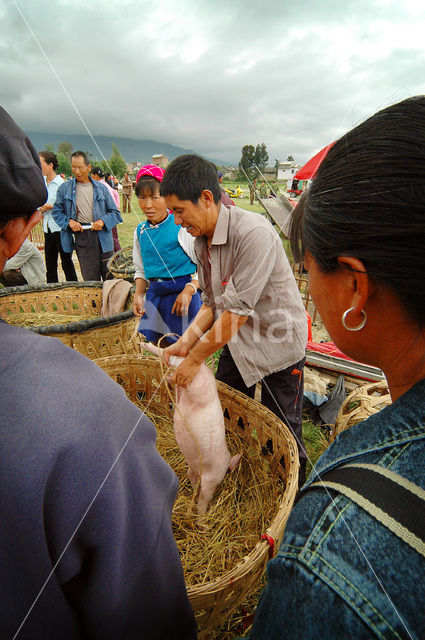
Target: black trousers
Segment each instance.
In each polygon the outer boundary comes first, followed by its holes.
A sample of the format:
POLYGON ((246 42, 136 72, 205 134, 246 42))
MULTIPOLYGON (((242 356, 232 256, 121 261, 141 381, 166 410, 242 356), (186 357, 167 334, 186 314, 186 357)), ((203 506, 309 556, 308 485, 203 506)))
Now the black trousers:
POLYGON ((62 268, 65 275, 66 281, 78 281, 78 279, 72 259, 72 253, 65 252, 62 247, 60 237, 60 231, 54 232, 48 231, 44 234, 45 242, 45 251, 46 274, 47 283, 53 283, 58 282, 58 257, 60 254, 62 268))
POLYGON ((84 281, 97 281, 109 279, 114 276, 107 274, 107 261, 113 255, 113 251, 103 253, 101 247, 97 231, 87 230, 83 231, 74 233, 74 237, 77 255, 84 281))
MULTIPOLYGON (((261 403, 268 408, 289 427, 297 442, 301 469, 300 476, 305 473, 306 453, 302 435, 302 414, 304 378, 303 373, 305 358, 289 367, 266 376, 262 380, 261 403)), ((250 387, 246 386, 232 357, 229 348, 225 345, 219 360, 216 376, 217 379, 253 398, 255 394, 255 385, 250 387)))

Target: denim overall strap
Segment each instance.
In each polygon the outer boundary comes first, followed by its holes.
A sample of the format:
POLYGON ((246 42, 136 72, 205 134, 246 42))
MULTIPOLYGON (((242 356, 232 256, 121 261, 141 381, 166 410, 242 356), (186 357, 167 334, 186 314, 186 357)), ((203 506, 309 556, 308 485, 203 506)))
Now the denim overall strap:
POLYGON ((351 463, 336 468, 321 476, 321 480, 313 483, 309 488, 326 488, 334 490, 346 496, 367 512, 425 558, 425 491, 421 488, 399 475, 380 465, 360 463, 351 463))

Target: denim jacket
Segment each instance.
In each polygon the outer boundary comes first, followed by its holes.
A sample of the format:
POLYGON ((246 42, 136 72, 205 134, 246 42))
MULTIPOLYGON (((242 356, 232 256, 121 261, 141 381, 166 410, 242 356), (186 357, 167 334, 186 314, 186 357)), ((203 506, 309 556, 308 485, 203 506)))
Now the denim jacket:
MULTIPOLYGON (((113 250, 113 243, 112 230, 118 223, 122 222, 121 215, 106 187, 102 184, 89 178, 93 185, 93 220, 103 219, 104 227, 99 231, 97 231, 103 254, 113 250)), ((73 233, 69 227, 69 219, 77 220, 76 203, 76 179, 74 178, 63 183, 58 189, 55 203, 52 212, 53 218, 61 229, 61 241, 64 252, 71 252, 75 247, 73 237, 73 233)))
POLYGON ((268 582, 260 601, 249 640, 262 640, 322 638, 328 640, 371 638, 418 640, 425 637, 425 559, 372 517, 343 495, 322 488, 306 491, 309 485, 327 471, 347 462, 363 462, 379 464, 394 471, 425 489, 425 380, 422 380, 390 406, 359 424, 341 433, 320 459, 300 495, 300 499, 291 513, 279 552, 268 564, 268 582))

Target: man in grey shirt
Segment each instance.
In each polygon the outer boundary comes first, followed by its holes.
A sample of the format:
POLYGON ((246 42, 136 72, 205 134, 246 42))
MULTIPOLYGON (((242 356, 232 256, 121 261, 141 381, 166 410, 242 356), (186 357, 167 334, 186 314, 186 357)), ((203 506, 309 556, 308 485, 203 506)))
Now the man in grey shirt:
POLYGON ((105 185, 93 180, 90 176, 91 167, 86 154, 82 151, 77 151, 72 154, 71 165, 75 178, 66 182, 59 187, 52 214, 55 221, 61 229, 61 240, 64 251, 69 252, 76 248, 82 274, 84 280, 105 280, 107 276, 107 262, 113 253, 113 242, 112 229, 122 220, 121 215, 105 185))
POLYGON ((200 287, 203 291, 203 305, 188 329, 176 343, 165 350, 165 360, 173 353, 186 358, 172 375, 172 381, 185 388, 197 373, 202 362, 223 346, 216 377, 251 397, 255 396, 255 383, 262 381, 262 403, 269 408, 290 427, 297 441, 300 458, 300 482, 304 481, 306 456, 302 435, 303 370, 307 337, 306 315, 298 289, 280 238, 270 223, 259 214, 232 207, 228 209, 220 204, 221 193, 214 164, 194 155, 184 155, 174 160, 167 169, 160 189, 174 215, 175 223, 183 226, 194 237, 200 287))

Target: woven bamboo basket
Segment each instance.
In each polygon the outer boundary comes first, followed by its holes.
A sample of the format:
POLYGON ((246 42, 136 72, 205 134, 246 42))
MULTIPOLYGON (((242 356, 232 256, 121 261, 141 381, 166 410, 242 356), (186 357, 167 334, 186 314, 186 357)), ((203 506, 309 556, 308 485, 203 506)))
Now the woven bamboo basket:
POLYGON ((135 267, 133 263, 133 247, 126 247, 112 255, 107 264, 108 271, 116 278, 121 278, 131 282, 134 282, 135 267))
POLYGON ((335 425, 330 437, 331 442, 344 430, 366 419, 392 403, 391 396, 386 381, 380 381, 375 383, 363 385, 357 388, 346 398, 341 407, 336 420, 335 425))
POLYGON ((29 239, 39 250, 43 250, 45 245, 45 238, 43 228, 43 223, 41 220, 38 224, 33 227, 30 233, 29 239))
MULTIPOLYGON (((298 453, 295 440, 288 428, 274 414, 259 403, 221 382, 217 381, 219 395, 223 410, 226 430, 236 432, 241 439, 243 448, 248 448, 253 442, 261 444, 263 453, 269 459, 271 472, 285 481, 285 488, 276 506, 274 517, 268 529, 262 532, 274 540, 274 551, 278 550, 282 538, 285 525, 294 501, 298 486, 298 453), (269 453, 270 443, 273 453, 269 453), (283 458, 284 468, 280 465, 283 458)), ((266 538, 258 542, 248 555, 232 569, 212 581, 193 586, 188 588, 188 595, 197 620, 199 639, 219 638, 218 631, 221 626, 244 599, 257 589, 270 555, 271 548, 266 538)), ((173 411, 166 385, 163 381, 160 363, 157 358, 146 356, 128 356, 101 358, 95 362, 117 382, 122 386, 130 398, 135 402, 137 393, 144 392, 144 401, 160 407, 171 418, 173 411)))
POLYGON ((67 345, 92 359, 126 353, 136 353, 140 351, 138 338, 135 334, 136 322, 131 307, 132 295, 128 296, 125 312, 107 318, 101 317, 102 299, 102 282, 85 282, 75 283, 55 283, 34 287, 29 285, 0 289, 0 317, 7 322, 9 317, 21 314, 30 320, 31 316, 37 314, 41 319, 44 314, 63 316, 94 316, 80 321, 50 325, 26 326, 31 330, 42 335, 57 337, 67 345))

